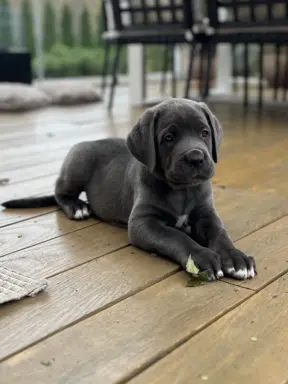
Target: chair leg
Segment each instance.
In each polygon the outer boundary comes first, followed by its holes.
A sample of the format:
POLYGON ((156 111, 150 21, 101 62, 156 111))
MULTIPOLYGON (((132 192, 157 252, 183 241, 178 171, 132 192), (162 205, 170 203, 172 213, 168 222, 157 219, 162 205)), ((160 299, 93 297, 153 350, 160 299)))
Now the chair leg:
POLYGON ((142 91, 142 100, 145 102, 147 94, 147 81, 146 64, 146 47, 147 46, 143 45, 143 62, 142 66, 143 70, 142 75, 142 80, 143 84, 142 91))
POLYGON ((204 96, 204 74, 205 74, 204 70, 205 54, 206 44, 201 44, 200 50, 199 71, 199 76, 198 74, 199 80, 199 95, 202 100, 203 100, 204 96))
POLYGON ((233 43, 231 48, 232 60, 232 73, 233 85, 233 89, 237 94, 238 92, 237 76, 236 63, 236 49, 237 45, 234 43, 233 43))
POLYGON ((102 70, 102 74, 101 91, 103 98, 106 90, 107 81, 106 83, 108 70, 109 65, 109 61, 110 45, 106 43, 104 53, 104 57, 102 70))
POLYGON ((244 82, 245 80, 244 87, 244 106, 247 107, 248 105, 248 89, 249 71, 248 52, 248 45, 249 44, 245 43, 244 48, 244 82))
POLYGON ((117 44, 116 47, 116 52, 113 65, 112 72, 112 80, 110 89, 110 93, 108 105, 108 110, 111 110, 113 106, 115 89, 117 82, 117 78, 119 65, 119 61, 121 52, 121 48, 122 48, 121 44, 117 44))
POLYGON ((260 44, 259 55, 259 81, 258 100, 258 106, 259 110, 262 109, 263 101, 263 59, 264 55, 263 48, 263 44, 260 44))
POLYGON ((195 52, 197 45, 194 41, 190 47, 190 51, 188 67, 186 82, 184 94, 184 98, 188 99, 189 97, 190 84, 193 72, 193 66, 194 62, 195 52))
POLYGON ((213 45, 208 43, 206 49, 206 71, 204 87, 203 94, 203 98, 204 100, 208 98, 210 89, 210 83, 212 66, 213 50, 213 45))
POLYGON ((283 94, 282 98, 283 102, 285 102, 287 101, 287 97, 288 79, 288 47, 286 47, 286 51, 285 53, 286 55, 285 60, 285 64, 283 80, 283 94))
POLYGON ((175 98, 176 96, 177 91, 176 88, 176 81, 175 64, 175 45, 172 45, 171 50, 171 81, 172 93, 172 97, 175 98))
POLYGON ((277 101, 278 97, 279 82, 280 68, 280 45, 278 44, 276 44, 275 49, 275 67, 274 86, 274 101, 277 101))
POLYGON ((165 46, 164 56, 162 72, 162 76, 160 86, 160 94, 162 95, 164 94, 166 90, 167 76, 169 61, 169 50, 170 48, 168 44, 167 46, 165 46))

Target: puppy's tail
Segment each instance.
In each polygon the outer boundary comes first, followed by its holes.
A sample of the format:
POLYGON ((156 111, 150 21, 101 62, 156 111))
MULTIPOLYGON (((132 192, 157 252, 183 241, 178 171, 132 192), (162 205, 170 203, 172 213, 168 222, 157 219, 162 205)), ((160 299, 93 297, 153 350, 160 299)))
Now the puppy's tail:
POLYGON ((7 201, 3 203, 2 204, 3 207, 8 208, 40 208, 53 206, 57 205, 57 203, 55 197, 56 196, 50 195, 49 196, 45 196, 41 197, 18 199, 7 201))

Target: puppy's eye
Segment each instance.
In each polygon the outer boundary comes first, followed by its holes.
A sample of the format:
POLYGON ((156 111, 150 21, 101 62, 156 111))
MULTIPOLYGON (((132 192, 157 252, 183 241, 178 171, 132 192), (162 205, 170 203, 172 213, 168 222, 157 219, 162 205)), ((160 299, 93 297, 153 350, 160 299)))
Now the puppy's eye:
POLYGON ((172 133, 168 133, 164 136, 164 140, 167 142, 171 142, 174 141, 174 135, 172 133))
POLYGON ((205 129, 201 132, 201 136, 204 137, 208 137, 209 135, 209 131, 205 129))

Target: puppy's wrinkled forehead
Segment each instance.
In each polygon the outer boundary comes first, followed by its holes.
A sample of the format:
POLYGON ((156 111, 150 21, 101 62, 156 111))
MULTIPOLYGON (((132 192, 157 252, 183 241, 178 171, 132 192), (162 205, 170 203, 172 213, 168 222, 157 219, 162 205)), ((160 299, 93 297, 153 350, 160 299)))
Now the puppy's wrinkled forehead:
POLYGON ((176 125, 184 128, 203 129, 203 127, 207 126, 207 120, 203 111, 199 104, 189 100, 177 99, 173 99, 164 102, 158 105, 158 128, 161 130, 166 128, 170 125, 176 125))

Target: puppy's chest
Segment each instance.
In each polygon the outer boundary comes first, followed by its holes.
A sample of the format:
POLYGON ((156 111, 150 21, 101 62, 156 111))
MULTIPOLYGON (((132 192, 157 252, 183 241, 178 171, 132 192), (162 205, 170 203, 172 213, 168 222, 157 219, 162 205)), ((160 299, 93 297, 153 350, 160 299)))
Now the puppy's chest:
POLYGON ((170 207, 170 210, 173 216, 174 226, 178 229, 186 230, 185 229, 189 230, 188 225, 188 219, 190 215, 193 210, 197 205, 197 197, 192 194, 186 193, 182 193, 173 193, 170 197, 169 195, 168 203, 170 207))

